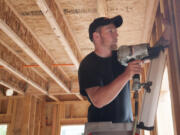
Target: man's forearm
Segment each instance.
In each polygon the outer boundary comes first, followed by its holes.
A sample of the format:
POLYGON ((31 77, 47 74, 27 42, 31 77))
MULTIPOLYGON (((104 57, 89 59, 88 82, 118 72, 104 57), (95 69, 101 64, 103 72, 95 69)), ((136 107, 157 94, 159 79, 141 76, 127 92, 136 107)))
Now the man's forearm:
POLYGON ((113 81, 109 84, 101 87, 94 87, 94 89, 92 88, 87 89, 86 92, 87 92, 89 97, 90 97, 90 99, 94 106, 97 106, 95 107, 100 108, 108 104, 114 100, 115 98, 120 92, 129 80, 129 76, 128 76, 127 72, 124 72, 124 73, 120 75, 113 81))

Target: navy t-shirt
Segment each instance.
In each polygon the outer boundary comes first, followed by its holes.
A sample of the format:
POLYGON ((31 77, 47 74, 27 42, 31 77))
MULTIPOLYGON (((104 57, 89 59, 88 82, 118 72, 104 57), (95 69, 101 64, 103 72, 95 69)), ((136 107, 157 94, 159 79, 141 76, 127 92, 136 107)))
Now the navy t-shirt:
MULTIPOLYGON (((120 64, 117 60, 117 52, 113 51, 111 57, 104 58, 98 56, 93 52, 86 56, 82 62, 81 63, 78 72, 79 81, 80 89, 80 93, 84 96, 88 96, 85 90, 85 89, 90 88, 96 86, 103 86, 108 84, 114 80, 117 76, 124 72, 125 68, 125 67, 120 64)), ((133 117, 132 116, 132 110, 131 105, 130 94, 129 81, 124 87, 122 91, 119 94, 112 102, 105 106, 101 108, 96 108, 92 103, 89 107, 88 112, 88 121, 91 122, 109 121, 116 122, 132 122, 133 117)))

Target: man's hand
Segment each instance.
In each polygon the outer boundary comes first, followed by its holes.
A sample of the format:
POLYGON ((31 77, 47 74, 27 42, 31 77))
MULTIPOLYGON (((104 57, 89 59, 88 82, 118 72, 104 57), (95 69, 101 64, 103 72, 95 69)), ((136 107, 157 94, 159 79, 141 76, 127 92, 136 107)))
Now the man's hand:
POLYGON ((141 74, 142 72, 142 67, 143 61, 139 60, 135 60, 133 61, 128 63, 128 65, 125 71, 125 75, 126 73, 129 77, 129 79, 132 79, 135 74, 141 74))

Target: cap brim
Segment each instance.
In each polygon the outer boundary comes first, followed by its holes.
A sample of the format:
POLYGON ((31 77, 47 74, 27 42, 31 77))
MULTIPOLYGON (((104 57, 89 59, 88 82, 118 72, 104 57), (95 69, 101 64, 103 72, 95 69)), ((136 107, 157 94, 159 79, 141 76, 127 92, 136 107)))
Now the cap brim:
POLYGON ((117 16, 116 16, 112 18, 111 17, 111 21, 116 27, 116 28, 122 25, 123 21, 122 17, 119 15, 117 16))

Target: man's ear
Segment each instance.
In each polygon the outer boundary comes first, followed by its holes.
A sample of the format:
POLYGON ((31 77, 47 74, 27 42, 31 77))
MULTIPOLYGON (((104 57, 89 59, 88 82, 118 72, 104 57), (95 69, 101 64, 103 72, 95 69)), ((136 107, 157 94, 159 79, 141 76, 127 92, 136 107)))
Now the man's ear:
POLYGON ((98 32, 94 32, 93 35, 93 40, 96 41, 100 38, 100 34, 98 32))

